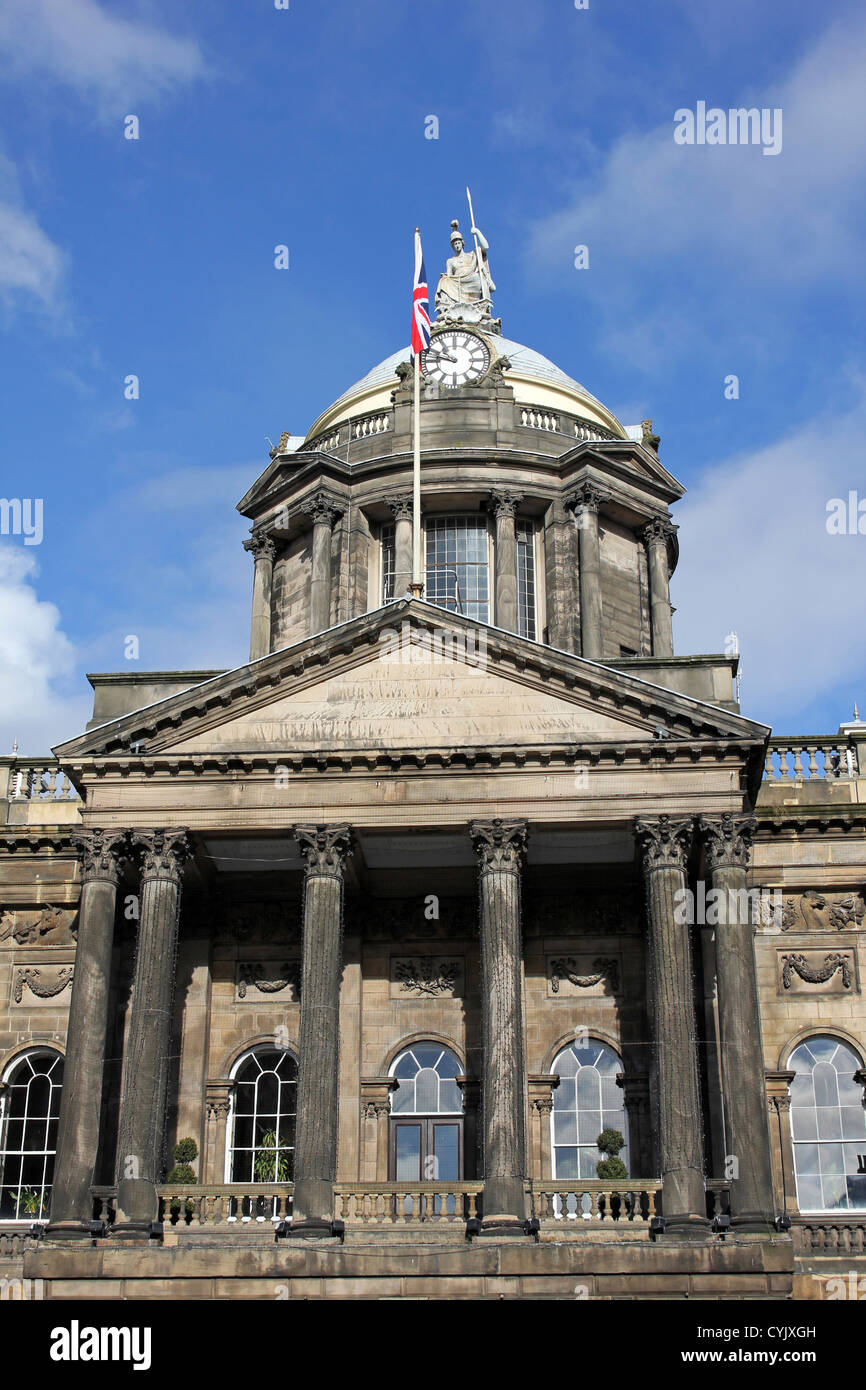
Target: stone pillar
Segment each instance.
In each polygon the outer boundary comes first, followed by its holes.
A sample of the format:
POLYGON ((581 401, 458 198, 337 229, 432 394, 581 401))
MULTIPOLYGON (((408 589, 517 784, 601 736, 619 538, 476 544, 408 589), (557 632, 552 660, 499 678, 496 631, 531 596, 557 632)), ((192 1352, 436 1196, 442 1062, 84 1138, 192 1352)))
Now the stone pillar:
POLYGON ((559 1074, 532 1074, 528 1076, 528 1093, 530 1113, 534 1112, 535 1120, 530 1169, 532 1178, 539 1181, 549 1181, 552 1176, 551 1115, 554 1104, 553 1092, 560 1083, 559 1074))
POLYGON ((483 1156, 480 1151, 479 1142, 478 1116, 480 1101, 480 1086, 477 1077, 464 1074, 456 1077, 456 1082, 461 1091, 463 1102, 464 1130, 464 1175, 466 1179, 475 1179, 483 1163, 483 1156))
POLYGON ((776 1191, 779 1199, 778 1204, 788 1215, 795 1215, 798 1211, 792 1137, 790 1119, 790 1086, 796 1075, 792 1070, 769 1070, 764 1073, 769 1111, 771 1148, 776 1179, 776 1191))
POLYGON ((186 829, 158 830, 132 833, 131 842, 142 850, 138 936, 120 1105, 116 1175, 118 1190, 118 1216, 114 1234, 144 1234, 158 1215, 157 1183, 161 1181, 164 1158, 164 1133, 181 888, 182 867, 190 851, 186 829))
POLYGON ((251 662, 269 654, 271 647, 271 606, 275 544, 269 536, 263 533, 255 533, 244 542, 244 549, 252 553, 255 561, 252 607, 250 657, 251 662))
POLYGON ((663 1212, 668 1230, 675 1235, 704 1235, 707 1227, 702 1152, 702 1125, 696 1037, 693 975, 689 927, 675 910, 677 893, 686 891, 686 860, 692 837, 691 818, 676 819, 663 815, 657 818, 638 818, 634 829, 642 850, 648 912, 648 968, 650 975, 651 1021, 657 1094, 658 1144, 663 1186, 663 1212))
POLYGON ((345 860, 351 852, 351 831, 348 825, 331 826, 296 826, 293 831, 306 863, 304 890, 302 979, 299 1034, 299 1060, 292 1234, 329 1235, 333 1218, 337 1152, 338 1110, 339 1008, 342 951, 344 874, 345 860))
POLYGON ((361 1109, 364 1139, 361 1155, 361 1180, 369 1182, 384 1182, 388 1180, 388 1154, 390 1103, 390 1096, 399 1083, 395 1078, 387 1076, 361 1078, 361 1109))
POLYGON ((206 1119, 206 1149, 201 1162, 202 1181, 207 1184, 221 1184, 226 1181, 225 1172, 227 1124, 231 1109, 231 1099, 235 1083, 228 1080, 209 1081, 205 1089, 206 1119))
POLYGON ((409 593, 413 574, 413 507, 411 494, 402 494, 385 499, 395 518, 395 553, 392 598, 397 599, 404 597, 409 593))
POLYGON ((520 1231, 525 1220, 524 1182, 526 1175, 525 1140, 526 1085, 522 996, 521 940, 521 870, 527 835, 526 822, 497 820, 470 823, 470 832, 478 855, 482 981, 482 1038, 483 1042, 482 1109, 484 1169, 484 1214, 482 1230, 495 1232, 520 1231))
POLYGON ((655 518, 643 528, 641 535, 647 548, 649 576, 652 638, 652 655, 658 657, 673 656, 672 611, 670 602, 668 546, 676 531, 676 527, 663 518, 655 518))
POLYGON ((303 509, 313 522, 310 598, 310 634, 314 635, 327 629, 330 625, 331 587, 331 546, 333 523, 342 512, 332 497, 323 492, 317 492, 303 509))
POLYGON ((649 1117, 649 1082, 648 1073, 618 1072, 615 1079, 622 1091, 628 1131, 631 1176, 644 1178, 652 1176, 652 1144, 649 1117))
POLYGON ((604 499, 600 491, 588 482, 583 482, 568 501, 574 512, 578 535, 579 588, 580 604, 581 656, 598 662, 603 656, 601 580, 598 517, 599 506, 604 499))
POLYGON ((517 506, 522 499, 521 494, 507 491, 495 490, 491 495, 490 505, 495 517, 494 582, 494 620, 497 627, 514 632, 518 631, 518 590, 515 512, 517 506))
POLYGON ((733 1225, 756 1230, 771 1229, 775 1214, 764 1073, 763 1040, 754 946, 754 926, 747 887, 747 871, 756 822, 751 818, 725 813, 719 816, 700 816, 699 826, 719 910, 716 932, 716 959, 721 1072, 727 1152, 725 1170, 731 1170, 731 1212, 733 1225))
POLYGON ((127 852, 127 833, 97 829, 75 831, 71 838, 79 856, 81 885, 78 934, 69 1016, 49 1233, 54 1238, 88 1235, 94 1205, 90 1194, 99 1145, 102 1093, 116 900, 122 862, 127 852))

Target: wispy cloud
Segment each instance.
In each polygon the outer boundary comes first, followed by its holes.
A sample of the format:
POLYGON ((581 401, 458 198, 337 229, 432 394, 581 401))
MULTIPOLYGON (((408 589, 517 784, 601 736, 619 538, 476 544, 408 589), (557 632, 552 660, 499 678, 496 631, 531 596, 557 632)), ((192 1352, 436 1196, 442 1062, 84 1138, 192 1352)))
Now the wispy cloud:
POLYGON ((20 301, 49 310, 55 310, 59 303, 61 285, 66 263, 65 255, 40 226, 36 218, 24 206, 14 165, 0 153, 0 301, 8 309, 20 301))
POLYGON ((174 35, 162 28, 113 13, 95 0, 5 0, 0 5, 0 54, 8 71, 20 76, 42 75, 97 102, 101 108, 116 111, 118 103, 154 98, 180 84, 204 77, 208 68, 197 40, 174 35))
POLYGON ((866 202, 866 88, 861 77, 866 63, 866 20, 859 18, 832 25, 780 82, 761 90, 707 92, 681 79, 675 106, 694 110, 697 100, 724 107, 780 107, 783 112, 783 150, 776 158, 766 158, 758 146, 683 146, 673 143, 673 104, 669 121, 645 133, 624 135, 612 146, 602 167, 585 183, 576 183, 565 207, 535 223, 529 250, 529 273, 551 277, 596 301, 612 334, 626 346, 637 320, 656 330, 660 316, 657 289, 658 278, 674 273, 680 291, 681 331, 669 339, 670 352, 690 352, 693 340, 726 313, 733 286, 791 295, 838 278, 841 266, 861 267, 866 246, 863 227, 866 202), (571 269, 574 246, 589 245, 592 271, 579 273, 571 269))
POLYGON ((866 658, 861 637, 866 621, 866 534, 830 535, 826 529, 828 500, 859 489, 859 498, 866 500, 861 459, 866 433, 866 389, 857 405, 843 414, 818 417, 773 445, 721 461, 707 469, 677 509, 681 555, 672 588, 677 651, 721 650, 731 628, 738 633, 742 663, 744 713, 789 729, 792 716, 802 717, 805 681, 815 707, 839 702, 838 720, 850 717, 853 699, 866 706, 866 658))

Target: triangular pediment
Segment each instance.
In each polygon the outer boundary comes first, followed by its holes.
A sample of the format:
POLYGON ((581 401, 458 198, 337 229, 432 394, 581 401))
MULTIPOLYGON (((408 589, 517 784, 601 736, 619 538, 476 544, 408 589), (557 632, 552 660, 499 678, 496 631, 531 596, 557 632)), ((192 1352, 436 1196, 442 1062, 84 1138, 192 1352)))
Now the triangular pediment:
POLYGON ((735 714, 648 683, 630 675, 462 618, 418 600, 402 600, 88 732, 56 749, 61 760, 121 753, 185 757, 251 755, 266 753, 386 753, 437 748, 453 750, 647 743, 659 738, 762 741, 769 730, 735 714))

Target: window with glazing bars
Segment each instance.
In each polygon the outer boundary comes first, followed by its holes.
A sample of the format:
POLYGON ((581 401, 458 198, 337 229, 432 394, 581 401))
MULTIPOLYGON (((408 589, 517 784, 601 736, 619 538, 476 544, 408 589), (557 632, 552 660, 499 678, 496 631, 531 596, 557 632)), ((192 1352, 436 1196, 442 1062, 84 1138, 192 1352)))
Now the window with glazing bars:
POLYGON ((518 632, 522 636, 535 641, 536 633, 535 577, 534 531, 531 521, 518 520, 516 527, 518 603, 518 632))
POLYGON ((429 517, 426 527, 426 581, 425 596, 429 602, 485 623, 489 622, 489 591, 488 532, 486 519, 479 517, 457 517, 429 517))

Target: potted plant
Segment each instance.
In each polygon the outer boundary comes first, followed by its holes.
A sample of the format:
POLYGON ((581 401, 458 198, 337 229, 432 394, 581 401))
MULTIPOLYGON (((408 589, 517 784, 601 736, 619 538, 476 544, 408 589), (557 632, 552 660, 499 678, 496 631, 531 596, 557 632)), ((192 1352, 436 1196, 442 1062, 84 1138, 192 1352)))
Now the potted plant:
POLYGON ((609 1180, 624 1179, 628 1177, 628 1171, 624 1162, 619 1156, 619 1151, 625 1146, 625 1140, 620 1132, 612 1128, 606 1128, 599 1135, 597 1139, 597 1147, 605 1156, 597 1163, 597 1174, 599 1178, 609 1180))
MULTIPOLYGON (((168 1184, 182 1184, 188 1186, 197 1184, 197 1176, 190 1163, 198 1157, 198 1147, 194 1138, 189 1137, 179 1141, 173 1149, 174 1166, 170 1169, 166 1180, 168 1184)), ((180 1210, 180 1201, 174 1198, 170 1205, 171 1216, 176 1216, 180 1210)), ((194 1210, 194 1201, 188 1198, 185 1204, 186 1218, 190 1218, 194 1210)))

